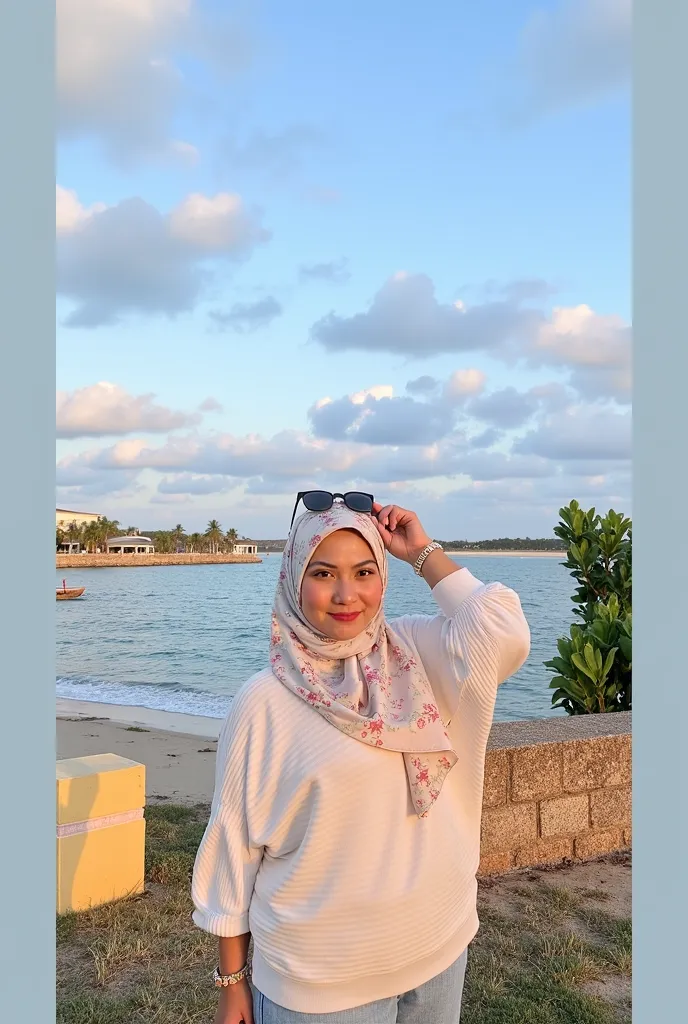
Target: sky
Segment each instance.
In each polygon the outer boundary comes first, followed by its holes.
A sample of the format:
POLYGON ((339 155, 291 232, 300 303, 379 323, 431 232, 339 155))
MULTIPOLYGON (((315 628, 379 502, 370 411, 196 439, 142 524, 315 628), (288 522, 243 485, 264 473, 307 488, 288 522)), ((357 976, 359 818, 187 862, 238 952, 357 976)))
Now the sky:
POLYGON ((578 0, 403 3, 194 0, 57 0, 57 505, 97 513, 141 529, 204 530, 211 518, 247 537, 285 537, 295 495, 306 488, 360 489, 418 512, 428 532, 442 540, 551 535, 561 506, 570 502, 631 513, 630 144, 630 0, 578 0))

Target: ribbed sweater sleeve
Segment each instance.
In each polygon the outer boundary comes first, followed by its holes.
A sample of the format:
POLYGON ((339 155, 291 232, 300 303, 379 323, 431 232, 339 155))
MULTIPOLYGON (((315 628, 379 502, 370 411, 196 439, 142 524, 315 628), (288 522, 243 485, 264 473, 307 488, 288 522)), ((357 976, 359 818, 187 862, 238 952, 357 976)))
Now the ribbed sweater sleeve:
POLYGON ((442 613, 436 616, 407 616, 390 622, 395 631, 410 639, 415 646, 431 681, 444 721, 449 723, 456 712, 462 692, 465 686, 474 691, 474 698, 491 708, 497 686, 516 672, 526 660, 530 649, 530 632, 517 593, 499 583, 484 584, 470 573, 468 569, 463 568, 446 577, 433 588, 432 595, 442 613))
POLYGON ((252 721, 245 694, 238 694, 223 727, 218 743, 215 786, 210 818, 196 857, 192 883, 193 919, 198 926, 211 934, 224 937, 238 936, 249 931, 249 908, 259 867, 263 856, 263 848, 252 841, 251 828, 254 813, 259 812, 265 796, 254 792, 256 776, 248 770, 252 744, 252 734, 261 723, 252 721))

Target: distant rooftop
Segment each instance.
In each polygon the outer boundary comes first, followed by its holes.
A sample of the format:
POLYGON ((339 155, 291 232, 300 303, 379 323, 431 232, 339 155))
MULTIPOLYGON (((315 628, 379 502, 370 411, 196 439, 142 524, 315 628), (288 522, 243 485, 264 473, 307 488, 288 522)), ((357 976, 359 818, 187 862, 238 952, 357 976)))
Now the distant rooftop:
POLYGON ((60 508, 56 508, 56 513, 62 513, 66 515, 86 515, 90 516, 95 515, 102 519, 102 515, 100 513, 88 512, 84 512, 60 508))
POLYGON ((137 544, 152 545, 153 541, 148 537, 138 535, 134 536, 127 536, 111 538, 107 540, 107 545, 135 545, 137 544))

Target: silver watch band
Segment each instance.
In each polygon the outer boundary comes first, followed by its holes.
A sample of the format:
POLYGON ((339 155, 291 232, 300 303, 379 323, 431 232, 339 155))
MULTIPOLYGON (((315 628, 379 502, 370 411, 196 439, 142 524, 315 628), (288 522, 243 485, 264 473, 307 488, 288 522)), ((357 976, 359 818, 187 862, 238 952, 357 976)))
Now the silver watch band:
POLYGON ((249 974, 251 966, 249 959, 241 970, 232 974, 226 975, 221 974, 218 967, 216 967, 212 977, 216 988, 225 987, 234 985, 241 981, 249 974))
POLYGON ((436 550, 442 550, 442 545, 437 542, 432 542, 425 547, 418 557, 413 565, 414 572, 420 577, 422 574, 422 567, 426 559, 430 553, 436 550))

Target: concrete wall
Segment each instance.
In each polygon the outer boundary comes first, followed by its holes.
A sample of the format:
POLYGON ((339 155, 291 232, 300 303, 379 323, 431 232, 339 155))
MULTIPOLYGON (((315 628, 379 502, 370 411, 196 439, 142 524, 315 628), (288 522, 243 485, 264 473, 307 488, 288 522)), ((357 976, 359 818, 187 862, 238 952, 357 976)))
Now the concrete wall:
POLYGON ((480 874, 498 874, 522 867, 589 859, 631 847, 631 713, 613 713, 494 724, 490 737, 485 768, 480 874))
POLYGON ((105 554, 93 555, 89 554, 79 555, 56 555, 56 569, 78 569, 94 567, 121 567, 144 566, 215 564, 259 563, 263 560, 256 556, 233 554, 155 554, 149 555, 111 555, 105 554))

